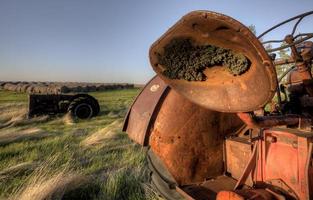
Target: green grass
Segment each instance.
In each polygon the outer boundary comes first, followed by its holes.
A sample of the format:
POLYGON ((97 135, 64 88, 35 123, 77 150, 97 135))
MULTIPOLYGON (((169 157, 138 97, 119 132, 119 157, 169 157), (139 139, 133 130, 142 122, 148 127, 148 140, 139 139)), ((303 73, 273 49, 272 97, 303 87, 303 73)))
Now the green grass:
MULTIPOLYGON (((103 140, 101 144, 95 146, 87 147, 82 146, 81 142, 92 134, 102 129, 117 120, 121 121, 126 113, 129 106, 135 97, 139 93, 139 89, 130 89, 126 90, 119 90, 90 93, 99 100, 101 110, 100 115, 89 120, 80 120, 72 125, 66 124, 62 115, 49 118, 47 121, 34 120, 29 123, 21 123, 0 129, 0 141, 1 135, 24 131, 35 128, 44 133, 50 133, 46 136, 32 139, 26 137, 9 144, 0 145, 0 173, 5 170, 11 167, 24 162, 37 163, 39 167, 45 165, 50 158, 55 159, 45 169, 45 178, 65 169, 75 173, 83 175, 87 177, 93 176, 93 184, 87 189, 79 191, 81 198, 88 196, 97 199, 158 199, 151 191, 148 184, 144 184, 147 180, 147 171, 145 167, 145 152, 139 145, 135 145, 120 129, 116 129, 114 137, 103 140)), ((36 171, 26 170, 26 172, 12 175, 4 178, 0 178, 0 199, 12 197, 12 194, 16 195, 23 190, 36 175, 36 171)), ((13 119, 5 115, 13 109, 13 115, 23 109, 27 109, 27 95, 24 94, 0 90, 0 120, 0 124, 13 119)))

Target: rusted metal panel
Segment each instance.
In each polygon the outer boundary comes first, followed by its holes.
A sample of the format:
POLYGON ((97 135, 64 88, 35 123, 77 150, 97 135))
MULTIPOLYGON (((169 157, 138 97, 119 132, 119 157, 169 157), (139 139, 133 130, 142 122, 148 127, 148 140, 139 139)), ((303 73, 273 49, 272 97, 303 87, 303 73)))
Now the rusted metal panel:
POLYGON ((306 180, 309 184, 307 186, 308 188, 307 189, 309 192, 310 197, 312 198, 313 196, 313 142, 311 139, 310 141, 308 155, 306 166, 306 171, 308 172, 306 180))
POLYGON ((223 176, 218 176, 212 179, 206 180, 201 183, 192 185, 182 186, 181 189, 189 196, 193 199, 199 200, 216 199, 217 194, 221 191, 226 190, 232 190, 236 184, 236 180, 230 177, 221 175, 223 176))
POLYGON ((187 200, 196 200, 193 198, 187 193, 182 189, 181 188, 177 186, 176 189, 176 191, 180 194, 187 200))
POLYGON ((151 127, 151 134, 149 142, 154 153, 158 155, 174 178, 180 184, 188 184, 196 182, 200 182, 206 179, 223 173, 223 147, 224 137, 228 134, 232 133, 242 126, 242 121, 234 114, 222 113, 205 109, 191 102, 171 89, 164 100, 154 123, 151 127))
POLYGON ((126 116, 124 123, 123 131, 127 132, 129 137, 137 143, 142 145, 146 145, 147 139, 149 132, 149 128, 153 120, 154 111, 159 109, 156 108, 161 104, 169 89, 167 85, 156 75, 142 90, 140 94, 136 98, 134 102, 130 108, 126 116))
POLYGON ((255 141, 257 142, 254 142, 253 150, 249 159, 249 160, 246 165, 243 172, 242 173, 236 184, 236 187, 235 185, 234 190, 240 189, 244 186, 247 181, 247 179, 253 175, 255 171, 255 168, 257 164, 257 156, 258 142, 260 141, 255 141))
MULTIPOLYGON (((226 164, 227 172, 230 173, 233 178, 238 180, 240 178, 244 171, 248 163, 251 156, 252 148, 252 144, 246 140, 239 140, 238 138, 235 138, 231 139, 226 139, 225 143, 226 149, 226 164)), ((251 175, 250 174, 248 178, 245 182, 247 185, 252 186, 253 184, 251 175)))
POLYGON ((294 198, 299 199, 310 199, 309 194, 308 187, 309 183, 308 180, 309 170, 306 166, 308 162, 309 142, 309 138, 305 137, 301 137, 291 133, 275 130, 264 130, 264 139, 261 144, 262 154, 259 165, 262 167, 257 170, 261 170, 262 177, 258 177, 258 181, 263 181, 269 185, 288 194, 294 198))
POLYGON ((300 121, 300 116, 298 115, 288 115, 268 116, 256 116, 252 115, 249 113, 237 113, 238 117, 243 121, 244 121, 247 126, 250 127, 258 128, 263 127, 269 127, 285 125, 298 125, 300 121))
POLYGON ((285 200, 285 198, 281 199, 280 199, 275 196, 269 191, 262 189, 244 189, 246 190, 227 191, 222 191, 218 193, 216 200, 247 200, 245 199, 254 200, 285 200))
POLYGON ((223 112, 244 112, 257 110, 262 107, 272 99, 276 90, 277 84, 276 74, 271 59, 260 42, 249 29, 237 21, 228 16, 213 12, 207 11, 195 11, 186 15, 179 21, 151 46, 150 51, 150 61, 153 68, 162 79, 174 89, 188 99, 197 104, 210 109, 223 112), (178 38, 190 38, 198 45, 208 44, 227 49, 230 49, 235 52, 242 54, 250 60, 251 64, 248 70, 242 74, 234 76, 224 67, 218 65, 207 68, 203 71, 207 79, 200 81, 189 81, 181 79, 172 79, 167 77, 163 73, 167 67, 160 64, 159 57, 164 53, 164 49, 172 40, 178 38))

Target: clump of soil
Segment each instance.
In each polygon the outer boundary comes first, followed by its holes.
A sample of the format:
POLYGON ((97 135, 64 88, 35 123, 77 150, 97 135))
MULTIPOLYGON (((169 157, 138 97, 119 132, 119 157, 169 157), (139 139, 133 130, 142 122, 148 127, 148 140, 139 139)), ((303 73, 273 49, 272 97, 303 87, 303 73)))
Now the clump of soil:
POLYGON ((164 47, 164 53, 158 55, 159 64, 160 64, 167 68, 163 71, 163 75, 171 79, 183 79, 189 81, 203 81, 207 78, 203 72, 207 67, 211 67, 215 65, 221 65, 227 67, 231 74, 236 75, 241 75, 249 69, 250 65, 250 61, 242 54, 233 52, 232 50, 219 47, 211 45, 194 45, 192 40, 187 38, 178 38, 174 39, 164 47))

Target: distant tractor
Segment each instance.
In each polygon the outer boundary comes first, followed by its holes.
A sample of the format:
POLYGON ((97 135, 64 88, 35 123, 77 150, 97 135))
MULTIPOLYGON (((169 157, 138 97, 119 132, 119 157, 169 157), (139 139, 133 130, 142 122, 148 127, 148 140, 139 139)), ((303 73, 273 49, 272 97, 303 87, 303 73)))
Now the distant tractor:
POLYGON ((93 97, 87 94, 29 94, 29 106, 28 117, 32 117, 40 115, 53 115, 61 113, 69 113, 74 118, 84 119, 88 119, 93 117, 99 114, 100 108, 98 101, 93 97))

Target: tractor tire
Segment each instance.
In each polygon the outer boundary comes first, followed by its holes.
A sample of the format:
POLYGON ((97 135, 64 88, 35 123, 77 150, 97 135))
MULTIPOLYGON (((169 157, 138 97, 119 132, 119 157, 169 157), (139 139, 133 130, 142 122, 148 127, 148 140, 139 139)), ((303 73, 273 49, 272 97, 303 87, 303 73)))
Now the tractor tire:
POLYGON ((184 200, 185 198, 176 191, 176 188, 177 184, 173 178, 167 170, 160 159, 155 155, 151 149, 149 149, 147 153, 147 157, 148 167, 150 171, 150 178, 149 180, 152 187, 159 195, 168 200, 184 200))
POLYGON ((93 116, 97 116, 98 115, 100 111, 100 107, 98 102, 95 98, 91 97, 88 98, 88 99, 92 105, 93 109, 93 116))
POLYGON ((68 111, 73 118, 85 119, 89 119, 94 116, 96 116, 99 112, 99 108, 94 104, 93 100, 87 97, 77 97, 79 98, 75 98, 70 104, 68 108, 68 111))

